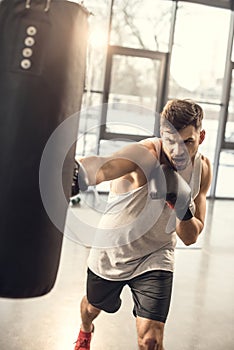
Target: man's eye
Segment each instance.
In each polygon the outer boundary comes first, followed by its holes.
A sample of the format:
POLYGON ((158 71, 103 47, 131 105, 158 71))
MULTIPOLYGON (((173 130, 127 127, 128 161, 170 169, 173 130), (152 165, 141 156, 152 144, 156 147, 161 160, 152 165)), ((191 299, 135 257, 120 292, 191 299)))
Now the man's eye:
POLYGON ((175 144, 175 141, 170 139, 167 139, 166 142, 171 145, 175 144))

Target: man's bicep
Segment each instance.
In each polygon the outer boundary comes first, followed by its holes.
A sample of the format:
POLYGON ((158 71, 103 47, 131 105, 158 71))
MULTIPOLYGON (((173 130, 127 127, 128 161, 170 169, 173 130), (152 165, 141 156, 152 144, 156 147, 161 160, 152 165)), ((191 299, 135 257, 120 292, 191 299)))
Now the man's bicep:
POLYGON ((203 161, 202 173, 201 180, 200 190, 198 195, 194 201, 196 206, 195 215, 195 217, 201 221, 204 225, 204 223, 206 212, 206 201, 207 193, 209 189, 211 181, 211 167, 210 163, 208 159, 207 159, 203 161))
POLYGON ((149 153, 147 149, 143 146, 138 143, 134 143, 129 145, 128 145, 115 152, 111 155, 107 157, 104 157, 105 161, 102 166, 101 170, 103 174, 103 178, 106 180, 111 180, 122 176, 135 171, 137 167, 141 167, 143 162, 142 159, 146 158, 146 153, 149 153))
POLYGON ((205 158, 203 161, 202 169, 201 184, 200 192, 204 193, 206 195, 209 189, 211 183, 212 175, 211 164, 208 158, 205 158))
POLYGON ((122 167, 129 167, 129 170, 132 171, 136 170, 136 168, 140 168, 144 173, 147 173, 148 169, 151 169, 156 160, 155 156, 151 150, 151 149, 144 145, 140 143, 133 143, 133 144, 126 146, 113 154, 112 159, 118 159, 118 164, 122 167))
POLYGON ((206 212, 206 194, 203 192, 201 192, 195 199, 194 201, 195 205, 195 217, 202 222, 203 226, 204 224, 206 212))
POLYGON ((122 176, 135 170, 136 168, 136 164, 130 160, 126 158, 114 157, 111 157, 107 158, 105 163, 102 165, 101 170, 103 172, 103 176, 104 180, 111 180, 122 176))

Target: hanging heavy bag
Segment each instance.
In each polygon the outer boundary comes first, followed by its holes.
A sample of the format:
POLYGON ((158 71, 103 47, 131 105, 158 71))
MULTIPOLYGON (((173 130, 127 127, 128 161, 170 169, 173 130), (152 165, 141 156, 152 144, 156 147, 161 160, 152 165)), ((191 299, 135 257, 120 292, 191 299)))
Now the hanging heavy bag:
MULTIPOLYGON (((0 151, 0 297, 17 298, 26 298, 40 296, 49 292, 54 285, 59 265, 63 235, 50 220, 42 203, 39 186, 39 169, 42 153, 48 139, 58 125, 80 109, 84 84, 86 52, 88 12, 80 5, 67 1, 57 0, 3 0, 0 5, 0 151)), ((63 189, 68 202, 71 193, 75 148, 74 144, 66 156, 63 169, 63 189)), ((65 223, 66 211, 55 201, 60 219, 65 223)), ((49 182, 58 177, 58 168, 48 172, 49 182)), ((78 116, 76 126, 70 131, 71 139, 75 140, 78 126, 78 116)), ((54 151, 54 157, 58 157, 63 144, 58 144, 54 151)))

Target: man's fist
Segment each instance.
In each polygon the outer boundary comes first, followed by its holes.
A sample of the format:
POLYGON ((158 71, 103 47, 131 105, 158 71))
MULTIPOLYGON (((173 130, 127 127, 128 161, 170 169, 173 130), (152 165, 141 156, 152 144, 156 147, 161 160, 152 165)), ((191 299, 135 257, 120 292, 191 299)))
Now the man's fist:
POLYGON ((77 161, 75 161, 75 165, 73 174, 72 191, 72 196, 78 195, 77 194, 81 191, 86 191, 89 185, 89 182, 87 173, 81 162, 77 161))
POLYGON ((150 187, 154 186, 156 190, 152 191, 151 197, 154 199, 160 198, 164 198, 169 206, 175 210, 177 217, 181 220, 190 220, 193 216, 192 210, 190 209, 192 204, 191 193, 191 189, 187 182, 179 175, 177 171, 172 168, 171 166, 163 164, 158 167, 152 172, 150 182, 150 187))
POLYGON ((183 177, 179 175, 177 171, 176 171, 171 167, 166 165, 162 165, 162 169, 165 176, 167 189, 166 198, 167 203, 175 210, 177 217, 181 220, 187 220, 192 219, 193 215, 190 209, 191 197, 191 189, 187 182, 183 178, 183 177))

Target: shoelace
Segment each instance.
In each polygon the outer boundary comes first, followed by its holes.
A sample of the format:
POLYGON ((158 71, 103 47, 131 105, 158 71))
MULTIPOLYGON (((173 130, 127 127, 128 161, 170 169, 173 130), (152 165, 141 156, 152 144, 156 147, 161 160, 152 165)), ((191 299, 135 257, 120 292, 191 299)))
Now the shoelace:
MULTIPOLYGON (((85 347, 89 346, 90 340, 91 339, 84 339, 80 341, 79 342, 78 347, 75 349, 78 350, 82 348, 86 348, 85 347)), ((74 342, 76 343, 79 341, 74 342)))
POLYGON ((80 347, 85 347, 89 345, 89 340, 87 339, 86 339, 82 340, 82 342, 80 343, 80 347))
MULTIPOLYGON (((78 350, 82 348, 82 347, 86 348, 84 347, 89 347, 91 339, 92 338, 86 338, 82 339, 76 339, 78 340, 73 343, 76 344, 75 350, 78 350), (78 343, 79 341, 79 345, 78 343)), ((94 328, 95 328, 93 324, 92 325, 92 329, 91 333, 94 333, 94 328)))

